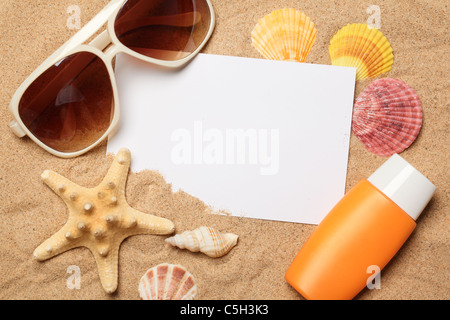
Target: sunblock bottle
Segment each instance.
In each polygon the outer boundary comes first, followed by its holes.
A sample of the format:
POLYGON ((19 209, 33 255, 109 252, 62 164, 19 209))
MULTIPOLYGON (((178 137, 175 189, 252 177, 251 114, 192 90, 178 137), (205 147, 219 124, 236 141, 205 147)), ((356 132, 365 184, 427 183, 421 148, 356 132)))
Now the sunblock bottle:
POLYGON ((416 226, 416 220, 430 200, 436 188, 429 180, 398 155, 394 155, 366 180, 362 180, 345 195, 321 222, 305 243, 293 261, 285 275, 286 281, 307 299, 320 300, 344 300, 353 299, 375 276, 374 271, 382 270, 406 241, 416 226))

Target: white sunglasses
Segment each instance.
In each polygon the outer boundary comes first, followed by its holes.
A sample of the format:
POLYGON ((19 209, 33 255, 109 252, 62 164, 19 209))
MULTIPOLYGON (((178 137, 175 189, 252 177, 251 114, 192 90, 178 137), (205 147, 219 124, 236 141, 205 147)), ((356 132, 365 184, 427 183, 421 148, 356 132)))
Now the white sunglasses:
POLYGON ((113 67, 113 60, 118 53, 126 53, 140 59, 163 67, 178 68, 188 63, 205 45, 213 33, 215 22, 214 11, 210 0, 113 0, 84 27, 40 65, 22 84, 15 93, 10 104, 10 110, 15 119, 9 126, 18 137, 28 136, 41 147, 54 155, 64 158, 76 157, 89 151, 107 138, 117 126, 120 115, 119 101, 113 67), (106 22, 108 28, 88 44, 83 44, 100 30, 106 22))

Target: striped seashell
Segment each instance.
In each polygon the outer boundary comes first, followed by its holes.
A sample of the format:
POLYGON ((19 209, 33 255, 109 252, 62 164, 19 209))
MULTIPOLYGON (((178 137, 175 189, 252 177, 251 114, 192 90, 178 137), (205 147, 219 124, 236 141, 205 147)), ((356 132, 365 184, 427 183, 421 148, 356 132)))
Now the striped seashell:
POLYGON ((386 72, 390 71, 393 64, 393 51, 389 42, 382 32, 374 28, 370 28, 365 24, 350 24, 345 26, 336 33, 330 41, 329 50, 330 57, 333 65, 353 67, 357 67, 357 80, 375 77, 386 72))
POLYGON ((187 249, 192 252, 201 252, 212 258, 217 258, 226 255, 237 243, 238 235, 230 233, 222 233, 210 227, 201 227, 192 231, 186 231, 181 234, 172 237, 165 240, 168 243, 181 249, 187 249))
POLYGON ((414 90, 407 84, 401 80, 388 78, 375 80, 357 98, 354 105, 353 121, 352 128, 354 133, 363 143, 369 151, 380 156, 390 156, 396 153, 400 153, 410 146, 416 139, 421 129, 422 123, 422 109, 420 99, 414 90))
POLYGON ((138 290, 141 300, 193 300, 197 294, 197 288, 194 278, 183 266, 163 263, 148 270, 143 276, 140 281, 138 290))
POLYGON ((271 60, 288 61, 304 62, 310 51, 316 39, 316 29, 313 22, 303 12, 290 8, 287 8, 274 11, 258 21, 251 34, 252 44, 264 58, 271 60))

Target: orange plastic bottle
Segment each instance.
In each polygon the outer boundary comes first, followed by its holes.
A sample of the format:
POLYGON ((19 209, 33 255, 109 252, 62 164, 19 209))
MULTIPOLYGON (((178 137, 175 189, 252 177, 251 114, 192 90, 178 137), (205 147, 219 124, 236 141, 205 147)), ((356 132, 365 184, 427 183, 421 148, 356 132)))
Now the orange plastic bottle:
POLYGON ((369 179, 361 181, 348 192, 323 220, 305 243, 286 272, 285 279, 306 299, 320 300, 329 299, 337 300, 352 299, 367 285, 368 278, 373 278, 373 266, 380 270, 388 263, 408 238, 416 226, 415 221, 428 203, 436 188, 430 181, 398 155, 394 155, 379 168, 369 179))

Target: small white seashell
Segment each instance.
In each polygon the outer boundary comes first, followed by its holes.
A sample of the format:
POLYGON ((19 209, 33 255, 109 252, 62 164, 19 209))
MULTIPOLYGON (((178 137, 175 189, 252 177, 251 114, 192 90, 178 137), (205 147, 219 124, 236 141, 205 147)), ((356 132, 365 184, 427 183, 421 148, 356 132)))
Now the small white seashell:
POLYGON ((197 294, 197 287, 194 278, 183 266, 163 263, 148 270, 141 279, 138 288, 141 300, 193 300, 197 294))
POLYGON ((181 234, 172 237, 165 240, 168 243, 181 249, 187 249, 192 252, 201 252, 212 258, 217 258, 226 255, 237 243, 238 235, 230 233, 222 233, 210 227, 201 227, 192 231, 186 231, 181 234))

